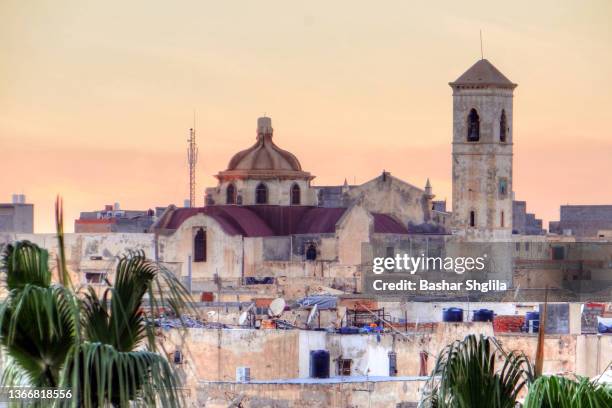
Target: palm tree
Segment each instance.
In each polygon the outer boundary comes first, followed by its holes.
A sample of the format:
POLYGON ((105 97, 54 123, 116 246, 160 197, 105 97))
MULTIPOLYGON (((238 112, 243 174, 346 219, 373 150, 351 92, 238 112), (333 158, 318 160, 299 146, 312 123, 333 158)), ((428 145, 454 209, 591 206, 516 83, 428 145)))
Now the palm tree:
POLYGON ((179 317, 189 306, 189 294, 174 275, 156 263, 148 260, 142 252, 129 253, 118 260, 113 283, 107 280, 108 286, 100 296, 90 287, 77 291, 73 287, 65 265, 61 211, 61 201, 58 200, 56 215, 58 230, 59 247, 57 263, 59 283, 53 283, 47 251, 28 241, 17 242, 5 246, 0 263, 0 269, 5 277, 8 296, 0 308, 0 341, 8 357, 2 378, 2 385, 27 385, 37 387, 60 387, 71 391, 74 397, 68 405, 89 407, 138 405, 173 407, 181 405, 182 398, 178 391, 180 383, 174 370, 165 357, 157 352, 152 315, 162 307, 168 307, 179 317))
POLYGON ((597 384, 583 377, 579 377, 575 380, 568 378, 556 376, 541 376, 530 387, 529 392, 525 400, 524 408, 603 408, 612 407, 612 388, 603 384, 597 384))
POLYGON ((512 352, 506 352, 494 338, 483 336, 468 335, 463 341, 456 341, 445 347, 438 356, 434 370, 426 385, 419 407, 426 408, 476 408, 480 407, 493 408, 508 408, 515 407, 518 395, 524 387, 533 377, 532 367, 524 353, 512 352), (499 357, 504 361, 500 369, 496 369, 496 361, 499 357))

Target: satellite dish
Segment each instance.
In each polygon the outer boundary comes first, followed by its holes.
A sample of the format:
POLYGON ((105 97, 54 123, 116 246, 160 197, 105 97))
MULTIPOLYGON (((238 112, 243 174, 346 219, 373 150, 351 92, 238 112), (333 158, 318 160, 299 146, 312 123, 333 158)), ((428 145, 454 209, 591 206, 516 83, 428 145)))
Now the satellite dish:
POLYGON ((253 303, 249 305, 249 307, 244 311, 243 311, 239 317, 238 322, 238 324, 242 326, 243 325, 247 322, 249 315, 249 313, 254 306, 254 303, 253 303))
POLYGON ((217 312, 215 311, 211 311, 207 312, 207 315, 209 319, 214 319, 216 316, 217 312))
POLYGON ((246 311, 244 313, 243 311, 239 317, 238 322, 238 324, 241 326, 245 324, 248 318, 248 312, 246 311))
POLYGON ((268 313, 270 317, 276 317, 280 316, 283 312, 285 308, 286 304, 285 300, 282 298, 275 298, 271 303, 269 307, 268 313))
POLYGON ((307 325, 310 325, 316 314, 318 310, 318 305, 315 304, 313 308, 311 310, 308 316, 307 321, 307 325))

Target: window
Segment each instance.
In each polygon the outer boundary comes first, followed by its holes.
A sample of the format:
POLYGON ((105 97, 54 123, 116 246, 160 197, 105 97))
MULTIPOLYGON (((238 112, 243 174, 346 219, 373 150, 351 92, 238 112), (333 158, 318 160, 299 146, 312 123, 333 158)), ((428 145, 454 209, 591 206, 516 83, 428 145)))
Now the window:
POLYGON ((507 132, 508 130, 506 117, 505 110, 502 110, 502 111, 500 119, 500 142, 506 142, 507 136, 507 132))
POLYGON ((500 198, 504 198, 507 196, 508 190, 508 180, 505 178, 500 178, 499 181, 499 187, 498 189, 500 198))
POLYGON ((387 258, 391 258, 395 257, 395 248, 393 247, 386 247, 386 256, 387 258))
POLYGON ((351 374, 351 366, 352 360, 350 359, 339 358, 337 361, 338 363, 338 375, 341 376, 350 376, 351 374))
POLYGON ((475 142, 479 141, 479 115, 475 109, 471 109, 471 110, 468 116, 467 137, 467 142, 475 142))
POLYGON ((475 215, 475 211, 470 211, 470 219, 469 221, 470 227, 475 227, 475 220, 476 222, 475 215))
POLYGON ((106 273, 104 272, 86 272, 85 275, 85 279, 87 283, 104 283, 106 278, 106 273))
POLYGON ((564 260, 565 258, 565 252, 564 247, 556 246, 552 248, 552 259, 555 260, 564 260))
POLYGON ((206 232, 203 228, 199 228, 194 238, 194 247, 193 251, 194 255, 194 262, 206 262, 207 252, 207 243, 206 232))
POLYGON ((268 189, 265 184, 261 183, 256 187, 256 204, 267 204, 268 202, 268 189))
POLYGON ((501 217, 500 224, 503 229, 505 221, 504 218, 504 211, 501 212, 501 217))
POLYGON ((314 261, 317 257, 317 250, 315 244, 309 244, 306 250, 306 260, 314 261))
POLYGON ((301 193, 300 188, 298 184, 294 184, 291 188, 291 204, 294 205, 300 205, 301 201, 301 193))
POLYGON ((236 189, 234 185, 235 184, 229 184, 226 190, 226 203, 229 204, 236 204, 236 189))

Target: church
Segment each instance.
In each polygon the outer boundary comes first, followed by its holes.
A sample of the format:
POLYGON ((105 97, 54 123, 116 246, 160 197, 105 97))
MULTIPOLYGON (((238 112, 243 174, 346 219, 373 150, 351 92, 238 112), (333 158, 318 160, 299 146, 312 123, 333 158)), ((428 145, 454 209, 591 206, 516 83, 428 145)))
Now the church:
POLYGON ((360 267, 372 254, 366 254, 368 247, 383 248, 385 256, 426 245, 432 240, 446 240, 453 237, 476 240, 511 240, 513 225, 513 186, 512 182, 513 130, 513 92, 516 86, 488 61, 482 58, 449 85, 452 89, 453 108, 452 163, 452 211, 447 211, 443 202, 436 202, 430 180, 421 180, 415 185, 399 179, 384 171, 372 180, 358 185, 316 186, 313 174, 303 169, 297 156, 279 147, 283 139, 282 131, 274 133, 271 117, 262 117, 257 120, 254 144, 230 158, 227 168, 217 173, 218 185, 205 190, 205 207, 197 208, 169 207, 154 225, 157 258, 175 269, 182 276, 188 276, 193 291, 227 287, 236 288, 246 286, 248 282, 281 282, 285 280, 325 286, 344 291, 357 291, 360 267))

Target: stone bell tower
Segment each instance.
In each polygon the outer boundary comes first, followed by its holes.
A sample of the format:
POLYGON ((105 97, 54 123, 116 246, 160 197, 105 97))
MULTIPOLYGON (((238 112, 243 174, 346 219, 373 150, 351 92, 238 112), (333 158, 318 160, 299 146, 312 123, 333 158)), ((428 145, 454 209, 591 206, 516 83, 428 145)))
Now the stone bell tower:
POLYGON ((464 231, 467 236, 486 239, 503 239, 511 237, 512 227, 512 208, 513 112, 513 91, 516 86, 486 59, 482 59, 477 62, 455 81, 448 84, 453 88, 452 192, 452 211, 453 229, 464 231))

